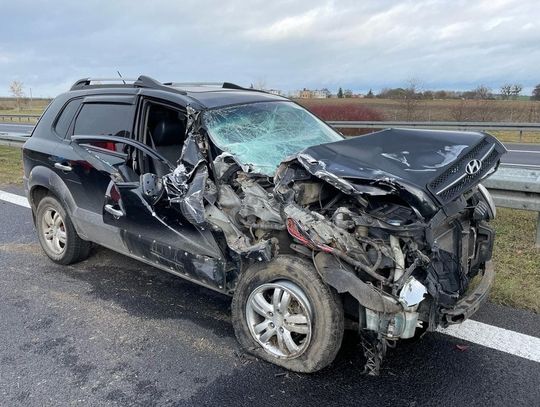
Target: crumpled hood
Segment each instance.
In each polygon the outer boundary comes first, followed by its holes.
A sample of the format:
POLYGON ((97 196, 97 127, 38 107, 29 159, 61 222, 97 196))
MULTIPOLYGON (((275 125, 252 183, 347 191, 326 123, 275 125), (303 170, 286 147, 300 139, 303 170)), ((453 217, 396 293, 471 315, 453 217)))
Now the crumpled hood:
MULTIPOLYGON (((498 163, 501 156, 506 150, 503 145, 487 133, 471 132, 406 129, 388 129, 367 135, 315 146, 306 149, 297 155, 297 160, 313 174, 327 181, 330 176, 355 186, 362 183, 364 189, 368 185, 384 184, 389 187, 395 186, 397 189, 422 190, 441 204, 453 199, 465 191, 457 189, 458 184, 464 188, 470 188, 492 172, 498 163), (481 169, 472 175, 466 173, 466 165, 474 159, 481 161, 481 169)), ((418 191, 410 191, 416 195, 418 191)))

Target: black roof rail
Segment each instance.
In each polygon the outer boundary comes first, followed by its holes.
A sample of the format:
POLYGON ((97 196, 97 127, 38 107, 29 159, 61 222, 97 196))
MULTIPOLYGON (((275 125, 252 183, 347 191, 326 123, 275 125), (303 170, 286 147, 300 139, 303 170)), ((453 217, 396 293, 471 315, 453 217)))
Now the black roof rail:
POLYGON ((118 78, 107 78, 103 79, 87 78, 80 79, 73 84, 70 90, 80 90, 89 87, 134 87, 154 89, 177 93, 184 95, 188 94, 185 91, 168 86, 150 77, 143 75, 136 79, 118 78), (114 84, 104 84, 101 82, 114 82, 114 84))
POLYGON ((70 90, 82 89, 88 86, 97 86, 95 87, 104 86, 111 86, 113 82, 115 87, 117 82, 122 82, 121 85, 132 86, 132 84, 128 84, 125 82, 135 82, 135 79, 121 78, 84 78, 75 82, 72 86, 70 90), (107 81, 107 84, 102 83, 107 81))
POLYGON ((163 84, 166 85, 180 88, 183 87, 203 87, 207 86, 211 87, 212 86, 221 88, 226 89, 252 90, 254 89, 245 88, 239 85, 233 83, 227 82, 168 82, 163 84))

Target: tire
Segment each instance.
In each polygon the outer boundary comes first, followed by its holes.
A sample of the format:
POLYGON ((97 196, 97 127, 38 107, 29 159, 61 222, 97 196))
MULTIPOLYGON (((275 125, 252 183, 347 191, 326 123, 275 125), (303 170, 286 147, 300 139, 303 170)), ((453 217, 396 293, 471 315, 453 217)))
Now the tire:
POLYGON ((243 348, 257 357, 292 371, 307 373, 318 371, 331 363, 340 349, 344 331, 344 314, 341 300, 336 291, 323 283, 312 263, 304 259, 287 255, 280 255, 268 263, 258 263, 251 266, 240 276, 232 301, 232 319, 236 337, 243 348), (282 296, 277 307, 273 295, 282 296), (273 329, 275 332, 270 339, 266 340, 273 329), (289 304, 286 309, 282 308, 282 304, 289 304), (261 334, 260 326, 266 327, 261 334), (299 324, 290 322, 291 318, 299 324), (262 302, 263 297, 269 304, 262 302), (290 345, 292 339, 294 344, 290 345))
POLYGON ((90 242, 84 240, 79 237, 68 214, 59 201, 54 196, 45 196, 39 203, 36 212, 36 227, 40 244, 44 252, 53 262, 64 265, 75 263, 84 260, 89 256, 92 245, 90 242))

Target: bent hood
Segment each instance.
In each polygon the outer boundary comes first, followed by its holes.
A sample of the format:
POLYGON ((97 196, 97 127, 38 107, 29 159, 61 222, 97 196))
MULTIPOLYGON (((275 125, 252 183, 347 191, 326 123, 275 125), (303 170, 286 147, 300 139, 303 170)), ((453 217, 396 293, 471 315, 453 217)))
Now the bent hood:
POLYGON ((366 191, 366 186, 379 184, 400 189, 422 190, 440 204, 447 203, 471 188, 495 170, 501 157, 506 151, 505 147, 494 137, 486 133, 472 132, 425 130, 411 129, 388 129, 367 135, 315 146, 306 149, 297 155, 298 161, 314 175, 326 180, 330 178, 339 180, 343 184, 348 184, 359 192, 366 191))

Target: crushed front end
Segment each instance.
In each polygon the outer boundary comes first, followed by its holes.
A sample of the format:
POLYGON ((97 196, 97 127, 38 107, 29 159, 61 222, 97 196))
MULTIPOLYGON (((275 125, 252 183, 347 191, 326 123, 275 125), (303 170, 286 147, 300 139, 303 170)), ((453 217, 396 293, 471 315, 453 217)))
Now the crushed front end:
MULTIPOLYGON (((438 327, 461 322, 472 315, 486 298, 495 274, 491 261, 494 233, 488 222, 495 217, 495 207, 488 191, 479 183, 496 170, 505 149, 495 138, 486 133, 391 129, 356 138, 323 143, 315 143, 281 162, 276 171, 259 163, 269 163, 282 154, 274 140, 274 126, 247 126, 228 111, 211 113, 204 123, 216 140, 221 137, 228 142, 215 143, 224 150, 213 156, 207 140, 202 134, 207 130, 194 127, 190 133, 177 170, 163 179, 171 205, 178 203, 186 219, 202 231, 210 230, 227 259, 222 289, 233 294, 241 272, 255 262, 268 262, 280 254, 296 253, 312 260, 323 281, 342 295, 347 316, 358 322, 367 363, 366 373, 377 374, 387 347, 394 345, 397 340, 411 338, 438 327), (264 132, 263 142, 255 142, 258 134, 264 132)), ((278 127, 287 135, 295 133, 288 120, 278 127)), ((302 135, 311 134, 312 128, 307 128, 302 135)))
POLYGON ((461 322, 472 315, 486 298, 494 277, 494 270, 491 261, 494 233, 488 222, 495 217, 495 207, 487 190, 479 182, 494 172, 505 149, 496 139, 487 134, 448 132, 438 134, 392 129, 368 136, 310 148, 283 164, 276 173, 276 194, 283 201, 283 213, 289 234, 311 255, 319 273, 325 282, 340 292, 354 298, 358 305, 357 317, 367 360, 366 371, 377 375, 386 348, 397 340, 411 338, 429 330, 461 322))

